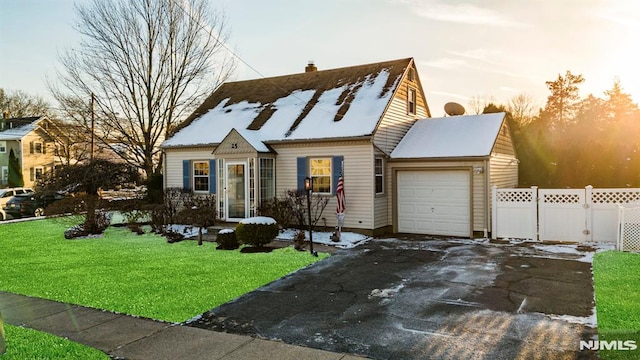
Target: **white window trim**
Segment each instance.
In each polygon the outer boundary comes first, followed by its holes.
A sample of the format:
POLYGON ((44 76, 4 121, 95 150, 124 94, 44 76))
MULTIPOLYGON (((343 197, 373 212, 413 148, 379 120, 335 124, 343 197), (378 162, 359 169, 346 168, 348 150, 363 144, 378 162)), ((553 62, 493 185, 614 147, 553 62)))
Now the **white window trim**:
MULTIPOLYGON (((329 160, 329 192, 314 192, 315 194, 322 195, 332 195, 333 183, 333 158, 329 156, 330 157, 323 157, 319 156, 317 157, 310 157, 308 160, 308 171, 309 177, 313 179, 314 175, 312 173, 312 164, 313 160, 329 160)), ((322 175, 323 178, 328 175, 322 175)), ((314 177, 319 177, 318 175, 314 177)))
POLYGON ((416 115, 417 113, 417 91, 414 87, 408 86, 407 93, 407 114, 412 115, 416 115), (411 104, 413 101, 413 111, 411 111, 411 104))
POLYGON ((0 141, 0 153, 6 153, 7 151, 7 146, 6 141, 0 141))
POLYGON ((271 200, 272 198, 276 196, 276 189, 275 162, 275 158, 258 158, 258 163, 259 167, 258 172, 258 200, 259 202, 271 200), (268 185, 263 187, 263 179, 267 182, 269 182, 268 178, 263 178, 263 168, 271 170, 273 179, 271 181, 268 185), (271 196, 267 196, 263 197, 263 192, 272 192, 271 196), (270 163, 267 167, 267 165, 270 161, 270 163))
POLYGON ((375 157, 374 162, 374 190, 376 191, 376 195, 384 195, 385 191, 385 168, 384 159, 381 157, 375 157), (382 181, 382 187, 381 192, 377 192, 377 178, 380 177, 382 181), (379 159, 381 163, 381 173, 377 174, 376 163, 379 159))
POLYGON ((210 184, 209 180, 210 176, 210 171, 211 171, 208 160, 202 160, 200 161, 193 161, 192 164, 192 170, 191 174, 192 178, 192 186, 193 192, 200 193, 209 193, 210 189, 210 184), (196 187, 196 177, 199 178, 206 178, 207 189, 205 190, 197 190, 196 187), (196 175, 196 164, 200 164, 201 163, 206 164, 207 170, 207 175, 196 175))
POLYGON ((40 179, 40 178, 44 176, 45 172, 45 168, 42 166, 36 166, 32 169, 34 169, 34 181, 36 181, 40 179), (40 170, 40 176, 38 176, 38 170, 40 170))
POLYGON ((33 143, 34 149, 34 154, 43 154, 44 152, 44 143, 42 142, 35 142, 33 143), (40 145, 40 151, 37 151, 37 145, 40 145))

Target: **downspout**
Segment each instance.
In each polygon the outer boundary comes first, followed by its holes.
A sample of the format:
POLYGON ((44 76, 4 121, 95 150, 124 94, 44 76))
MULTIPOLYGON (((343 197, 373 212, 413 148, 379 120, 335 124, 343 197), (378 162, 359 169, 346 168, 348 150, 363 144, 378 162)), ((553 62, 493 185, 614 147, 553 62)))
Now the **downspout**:
POLYGON ((491 223, 489 218, 491 213, 489 210, 491 206, 491 201, 490 182, 490 169, 489 164, 490 164, 489 160, 485 159, 484 161, 485 175, 484 179, 485 181, 485 190, 486 204, 484 208, 485 215, 484 218, 484 239, 488 238, 488 233, 491 223))
POLYGON ((162 169, 163 189, 163 193, 167 188, 167 175, 166 177, 167 161, 166 150, 164 149, 162 149, 162 163, 163 161, 162 169))

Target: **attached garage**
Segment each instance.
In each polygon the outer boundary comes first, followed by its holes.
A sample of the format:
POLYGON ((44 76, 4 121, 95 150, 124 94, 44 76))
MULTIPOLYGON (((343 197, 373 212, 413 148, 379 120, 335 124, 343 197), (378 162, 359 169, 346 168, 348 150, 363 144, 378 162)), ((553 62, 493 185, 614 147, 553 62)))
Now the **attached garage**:
POLYGON ((473 237, 475 233, 487 236, 491 229, 490 212, 491 186, 506 187, 518 185, 518 163, 503 113, 423 119, 417 121, 393 151, 388 162, 393 202, 391 206, 393 232, 463 237, 473 237))
POLYGON ((398 232, 406 233, 429 234, 438 235, 450 235, 467 237, 471 235, 471 177, 469 171, 461 170, 403 170, 397 172, 396 182, 398 187, 397 194, 398 232))

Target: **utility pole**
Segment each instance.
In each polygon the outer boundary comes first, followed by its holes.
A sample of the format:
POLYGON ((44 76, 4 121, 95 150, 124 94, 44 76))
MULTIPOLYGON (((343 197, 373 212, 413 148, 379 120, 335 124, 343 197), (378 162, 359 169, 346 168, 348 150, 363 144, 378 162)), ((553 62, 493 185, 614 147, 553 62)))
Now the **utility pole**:
POLYGON ((91 111, 91 134, 90 155, 90 160, 93 161, 94 155, 94 145, 95 139, 94 141, 95 134, 94 136, 95 118, 95 113, 94 109, 95 97, 94 93, 91 93, 91 101, 90 105, 91 111))

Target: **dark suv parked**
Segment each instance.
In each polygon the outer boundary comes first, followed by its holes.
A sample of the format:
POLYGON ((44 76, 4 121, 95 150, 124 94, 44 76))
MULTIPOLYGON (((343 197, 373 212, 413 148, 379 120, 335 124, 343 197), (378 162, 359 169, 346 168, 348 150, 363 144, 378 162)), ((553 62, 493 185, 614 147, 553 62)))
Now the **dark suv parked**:
POLYGON ((64 195, 56 193, 54 194, 41 194, 29 193, 27 194, 23 194, 17 195, 7 202, 4 208, 5 213, 14 218, 18 218, 28 216, 44 216, 44 209, 50 204, 56 201, 63 199, 64 195))

